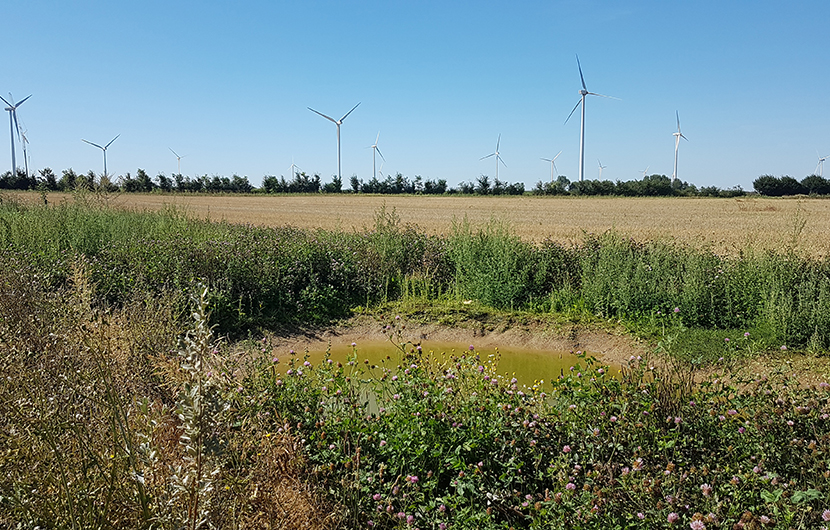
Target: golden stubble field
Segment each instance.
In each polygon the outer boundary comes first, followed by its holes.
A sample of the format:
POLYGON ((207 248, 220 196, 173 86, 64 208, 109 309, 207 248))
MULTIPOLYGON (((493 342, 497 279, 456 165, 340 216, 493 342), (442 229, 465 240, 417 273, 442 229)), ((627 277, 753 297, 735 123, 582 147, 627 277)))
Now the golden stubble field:
MULTIPOLYGON (((710 246, 719 252, 733 253, 739 250, 781 249, 790 246, 800 252, 816 256, 830 256, 830 200, 810 198, 765 198, 747 197, 728 199, 700 198, 611 198, 589 197, 507 197, 320 195, 243 196, 233 195, 119 194, 106 199, 112 204, 128 209, 155 210, 171 205, 193 216, 236 223, 269 226, 291 225, 308 228, 359 230, 373 225, 376 213, 384 204, 388 212, 394 209, 402 222, 418 225, 425 233, 450 234, 454 221, 466 218, 474 225, 480 226, 494 218, 508 221, 518 235, 527 240, 541 241, 547 238, 563 242, 581 241, 584 232, 599 233, 610 230, 639 240, 669 238, 696 246, 710 246)), ((25 201, 40 201, 40 196, 32 191, 18 194, 25 201)), ((50 202, 72 200, 70 195, 49 194, 50 202)))

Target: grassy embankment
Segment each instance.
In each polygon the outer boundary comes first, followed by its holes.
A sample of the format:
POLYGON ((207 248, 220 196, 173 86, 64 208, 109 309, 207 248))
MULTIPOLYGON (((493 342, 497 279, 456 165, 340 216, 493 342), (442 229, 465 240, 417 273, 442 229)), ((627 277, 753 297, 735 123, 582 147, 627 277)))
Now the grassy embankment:
POLYGON ((733 358, 786 344, 819 351, 827 348, 828 273, 824 263, 792 254, 749 254, 732 259, 687 248, 606 236, 588 239, 579 247, 525 244, 496 222, 479 230, 461 223, 450 238, 429 237, 397 224, 394 213, 379 212, 374 231, 348 234, 245 227, 193 221, 171 211, 154 214, 116 212, 90 204, 28 209, 5 201, 0 212, 3 237, 0 339, 5 376, 0 391, 3 423, 0 499, 1 522, 48 526, 197 527, 202 518, 229 529, 239 524, 316 525, 441 528, 545 528, 730 527, 734 524, 816 527, 827 514, 830 432, 827 388, 801 389, 781 374, 747 382, 728 372, 733 358), (342 316, 354 307, 400 300, 420 306, 435 299, 450 304, 467 298, 493 308, 553 312, 570 319, 616 319, 659 337, 671 353, 712 363, 717 374, 700 386, 692 386, 688 369, 664 375, 636 358, 618 380, 588 362, 563 379, 522 391, 497 375, 491 360, 470 355, 452 359, 390 349, 389 367, 305 366, 296 356, 276 361, 267 345, 250 339, 233 344, 215 342, 205 312, 223 333, 310 322, 342 316), (198 279, 210 286, 192 307, 189 298, 198 279), (366 378, 379 408, 366 410, 366 378), (176 347, 175 338, 186 325, 192 332, 176 347))

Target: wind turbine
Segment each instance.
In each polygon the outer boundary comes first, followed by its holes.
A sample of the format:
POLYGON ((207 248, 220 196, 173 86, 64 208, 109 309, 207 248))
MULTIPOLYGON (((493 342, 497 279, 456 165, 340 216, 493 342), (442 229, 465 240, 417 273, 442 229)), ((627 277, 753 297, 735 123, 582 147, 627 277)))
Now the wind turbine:
POLYGON ((28 161, 29 161, 28 156, 27 150, 27 146, 29 142, 26 133, 27 131, 24 125, 24 131, 20 133, 24 157, 24 165, 27 179, 29 178, 28 161))
POLYGON ((617 98, 587 91, 587 90, 578 56, 576 57, 580 74, 582 88, 579 92, 580 96, 580 100, 572 110, 565 122, 566 124, 578 106, 582 105, 581 112, 580 152, 579 181, 583 181, 584 173, 584 143, 585 121, 585 97, 588 95, 593 95, 613 99, 619 99, 617 98))
POLYGON ((17 108, 30 98, 31 94, 22 100, 16 103, 13 103, 14 99, 9 93, 12 104, 0 95, 0 99, 9 106, 4 109, 9 112, 10 122, 11 149, 12 165, 12 176, 16 175, 16 165, 15 152, 14 133, 16 128, 19 136, 19 132, 18 121, 16 113, 17 108))
POLYGON ((554 179, 554 174, 556 170, 555 161, 561 153, 563 151, 559 150, 561 151, 551 159, 546 158, 542 157, 541 159, 545 161, 547 161, 551 163, 551 183, 553 183, 554 179))
POLYGON ((180 163, 181 159, 187 156, 187 155, 180 156, 171 148, 168 149, 176 156, 177 160, 177 174, 181 175, 180 167, 180 163))
POLYGON ((103 151, 104 171, 103 176, 107 176, 106 154, 107 148, 120 136, 120 132, 119 134, 103 147, 97 144, 88 141, 82 138, 82 141, 98 148, 103 151))
POLYGON ((602 170, 607 167, 602 165, 599 159, 598 160, 598 167, 599 175, 598 179, 601 180, 601 178, 602 170))
POLYGON ((642 171, 643 175, 643 179, 645 179, 647 175, 648 171, 650 167, 651 166, 647 166, 647 168, 643 170, 642 171))
POLYGON ((481 160, 492 157, 495 157, 496 161, 496 169, 495 178, 498 179, 498 171, 499 167, 498 165, 500 161, 505 167, 507 167, 503 160, 500 156, 499 152, 500 138, 500 133, 497 140, 497 144, 495 152, 489 155, 485 156, 480 159, 481 160))
POLYGON ((340 127, 347 116, 357 108, 360 104, 360 102, 356 105, 340 119, 336 120, 311 108, 312 107, 306 107, 311 111, 327 119, 335 124, 337 129, 337 147, 338 169, 338 178, 341 179, 341 168, 340 145, 340 127))
POLYGON ((376 168, 376 159, 375 154, 380 154, 381 158, 385 163, 385 158, 380 151, 378 146, 379 134, 378 132, 375 143, 369 147, 373 149, 373 176, 375 179, 377 175, 376 168))
POLYGON ((293 156, 292 158, 292 163, 289 169, 291 169, 292 173, 292 181, 296 179, 296 169, 302 169, 294 163, 293 156))
POLYGON ((687 141, 689 140, 682 134, 680 124, 679 118, 679 114, 676 110, 677 126, 677 132, 673 133, 673 136, 675 136, 675 152, 674 171, 672 177, 672 184, 677 178, 677 171, 678 153, 679 141, 681 137, 687 141))
MULTIPOLYGON (((818 158, 818 163, 816 169, 817 173, 818 171, 818 176, 823 177, 823 166, 824 162, 830 155, 822 157, 820 155, 818 158)), ((818 156, 818 151, 817 154, 818 156)))

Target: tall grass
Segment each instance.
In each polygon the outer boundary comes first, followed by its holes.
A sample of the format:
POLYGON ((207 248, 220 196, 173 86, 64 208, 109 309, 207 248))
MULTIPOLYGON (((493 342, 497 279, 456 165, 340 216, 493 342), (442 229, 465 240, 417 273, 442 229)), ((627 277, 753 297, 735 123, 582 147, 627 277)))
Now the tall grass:
POLYGON ((261 438, 259 416, 229 417, 232 404, 238 412, 242 401, 231 378, 239 368, 228 355, 221 357, 207 321, 205 291, 198 292, 189 323, 176 317, 174 300, 146 293, 116 307, 96 299, 88 267, 80 256, 71 264, 72 275, 66 288, 55 289, 27 270, 0 269, 0 424, 0 528, 121 528, 150 529, 270 527, 275 528, 330 528, 328 508, 317 500, 309 485, 300 481, 300 462, 294 448, 296 442, 286 435, 261 438))
POLYGON ((750 330, 762 334, 768 345, 787 345, 826 351, 830 342, 830 263, 789 252, 754 252, 750 248, 731 256, 665 241, 638 241, 612 234, 586 235, 580 245, 566 246, 550 241, 537 245, 518 239, 507 223, 494 220, 480 228, 459 220, 448 237, 427 236, 411 225, 402 225, 394 210, 380 209, 372 227, 360 233, 300 229, 291 227, 265 228, 194 220, 173 209, 157 212, 122 212, 91 201, 27 208, 6 200, 0 206, 0 264, 34 271, 53 287, 67 284, 74 257, 83 255, 95 287, 94 298, 118 305, 127 302, 134 292, 164 293, 178 299, 178 311, 184 314, 189 286, 195 281, 204 281, 209 288, 212 318, 222 334, 242 335, 255 328, 327 322, 348 315, 352 309, 400 299, 476 301, 493 308, 580 313, 630 322, 647 322, 677 309, 684 327, 702 330, 750 330))

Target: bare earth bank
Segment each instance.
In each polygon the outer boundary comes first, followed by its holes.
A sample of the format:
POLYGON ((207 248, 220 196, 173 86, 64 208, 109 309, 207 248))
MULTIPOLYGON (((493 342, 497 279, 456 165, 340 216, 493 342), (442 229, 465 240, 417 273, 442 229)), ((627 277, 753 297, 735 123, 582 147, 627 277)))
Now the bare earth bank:
MULTIPOLYGON (((545 352, 556 355, 562 352, 582 351, 593 355, 604 364, 617 365, 626 363, 632 355, 642 355, 649 347, 647 343, 631 337, 609 331, 591 330, 573 326, 555 328, 541 323, 502 325, 496 326, 479 323, 459 327, 433 323, 426 324, 407 322, 399 340, 414 344, 427 343, 458 343, 474 345, 479 350, 490 349, 494 347, 545 352)), ((325 350, 328 345, 374 342, 390 340, 384 328, 385 323, 371 316, 357 316, 335 326, 302 334, 272 337, 271 344, 278 352, 292 349, 298 352, 325 350)))

